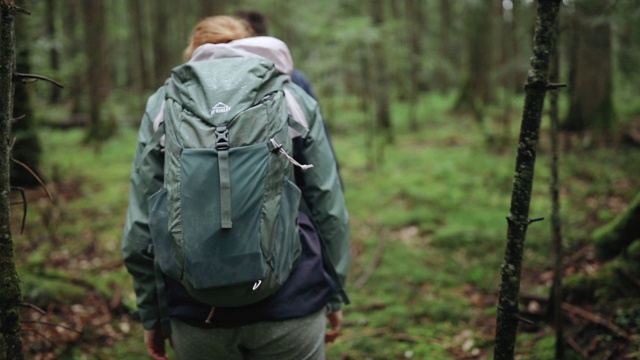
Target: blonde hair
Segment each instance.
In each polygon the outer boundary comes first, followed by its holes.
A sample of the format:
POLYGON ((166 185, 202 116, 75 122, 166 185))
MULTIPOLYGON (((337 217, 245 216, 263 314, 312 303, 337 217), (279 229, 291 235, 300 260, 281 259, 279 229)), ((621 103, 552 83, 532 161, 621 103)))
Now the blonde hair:
POLYGON ((255 35, 246 21, 236 18, 228 16, 212 16, 201 20, 194 28, 189 44, 185 50, 183 56, 184 60, 188 61, 197 47, 209 43, 213 44, 222 43, 226 43, 235 40, 249 37, 255 35))

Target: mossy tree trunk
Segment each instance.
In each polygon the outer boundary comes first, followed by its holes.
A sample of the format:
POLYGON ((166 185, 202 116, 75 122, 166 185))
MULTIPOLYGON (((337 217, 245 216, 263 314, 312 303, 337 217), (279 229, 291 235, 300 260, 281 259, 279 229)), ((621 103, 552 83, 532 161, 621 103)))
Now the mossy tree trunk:
POLYGON ((612 221, 595 231, 593 238, 596 248, 597 257, 603 260, 609 260, 619 255, 628 251, 628 249, 635 241, 640 240, 640 193, 638 193, 634 200, 630 203, 628 207, 612 221))
POLYGON ((555 41, 556 31, 556 21, 559 10, 560 0, 538 0, 537 17, 534 35, 533 55, 525 87, 525 98, 517 156, 508 224, 507 241, 504 260, 501 271, 501 281, 497 317, 496 341, 494 359, 513 359, 514 355, 516 335, 519 321, 519 314, 518 304, 522 263, 527 228, 533 220, 529 219, 529 212, 541 118, 548 85, 548 75, 550 56, 555 41))
POLYGON ((6 358, 12 360, 23 359, 22 346, 20 331, 19 306, 21 302, 21 292, 20 283, 15 264, 13 241, 10 225, 10 174, 9 169, 12 111, 14 87, 13 77, 15 72, 15 42, 14 19, 17 10, 13 0, 0 0, 0 42, 1 46, 0 59, 0 290, 0 351, 4 351, 6 358))

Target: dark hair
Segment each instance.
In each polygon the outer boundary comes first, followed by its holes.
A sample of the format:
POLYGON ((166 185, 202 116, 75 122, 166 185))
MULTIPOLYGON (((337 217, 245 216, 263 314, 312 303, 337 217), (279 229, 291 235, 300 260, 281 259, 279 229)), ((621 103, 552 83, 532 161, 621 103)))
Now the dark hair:
POLYGON ((244 20, 247 21, 253 30, 256 36, 268 36, 268 18, 262 12, 247 10, 249 11, 239 11, 235 13, 235 16, 244 20))

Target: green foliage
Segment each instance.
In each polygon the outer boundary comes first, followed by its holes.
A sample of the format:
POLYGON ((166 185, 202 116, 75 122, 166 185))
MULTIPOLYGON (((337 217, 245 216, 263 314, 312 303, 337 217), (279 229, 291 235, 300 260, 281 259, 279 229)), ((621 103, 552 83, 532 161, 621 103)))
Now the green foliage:
MULTIPOLYGON (((405 118, 407 104, 395 102, 393 109, 399 133, 396 145, 382 148, 383 156, 375 168, 368 167, 369 150, 365 133, 366 121, 354 98, 330 98, 322 103, 332 103, 341 120, 332 126, 332 138, 339 159, 352 223, 353 258, 349 289, 353 304, 345 308, 345 333, 328 348, 328 359, 451 359, 473 356, 484 359, 490 356, 493 340, 486 324, 493 324, 496 312, 495 300, 503 254, 516 139, 512 134, 507 151, 486 147, 484 136, 470 115, 447 112, 455 96, 434 94, 422 98, 418 110, 421 118, 420 131, 411 132, 405 118)), ((84 303, 87 292, 107 301, 119 295, 126 309, 133 309, 135 302, 130 278, 121 263, 119 244, 128 198, 128 180, 135 144, 136 126, 125 126, 98 150, 82 146, 83 130, 43 130, 43 172, 56 201, 53 205, 38 188, 31 193, 27 230, 18 243, 19 265, 24 277, 25 301, 37 304, 56 304, 63 308, 84 303)), ((640 185, 640 152, 633 150, 621 152, 606 148, 583 150, 561 154, 562 210, 568 249, 579 248, 589 241, 589 234, 605 220, 598 215, 608 210, 612 215, 620 212, 620 202, 629 202, 640 185)), ((140 326, 121 314, 107 324, 116 331, 110 341, 119 340, 109 347, 94 347, 105 325, 84 327, 86 339, 70 347, 63 359, 102 358, 136 359, 144 356, 140 326)), ((530 226, 526 244, 523 287, 524 292, 546 296, 549 287, 532 279, 551 267, 549 225, 544 221, 530 226)), ((548 147, 542 138, 531 205, 531 216, 548 216, 548 147)), ((594 299, 613 302, 613 288, 598 291, 598 279, 584 276, 566 279, 567 287, 573 289, 567 301, 594 299)), ((525 358, 542 359, 550 353, 553 343, 549 332, 541 340, 523 333, 517 349, 525 358)), ((124 123, 141 115, 127 116, 126 103, 112 110, 124 123)), ((634 270, 621 264, 607 273, 634 270)), ((622 323, 632 315, 619 314, 622 323)))

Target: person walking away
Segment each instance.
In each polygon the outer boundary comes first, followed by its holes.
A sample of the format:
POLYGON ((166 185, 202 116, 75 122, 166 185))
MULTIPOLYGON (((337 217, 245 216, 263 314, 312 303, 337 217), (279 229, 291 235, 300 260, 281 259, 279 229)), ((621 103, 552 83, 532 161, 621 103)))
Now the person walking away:
MULTIPOLYGON (((324 359, 324 345, 338 337, 342 322, 342 303, 349 303, 344 289, 349 263, 349 221, 335 158, 324 129, 324 123, 316 101, 290 80, 293 64, 289 50, 283 42, 271 37, 255 36, 245 22, 228 16, 215 16, 203 20, 196 25, 189 45, 184 54, 189 63, 239 57, 264 59, 273 63, 282 81, 288 110, 295 121, 289 129, 293 151, 291 162, 298 164, 313 164, 313 168, 305 170, 295 167, 293 181, 301 194, 296 229, 300 243, 299 257, 284 283, 272 294, 261 300, 240 306, 215 306, 194 297, 198 292, 186 287, 181 278, 171 271, 171 261, 158 245, 159 234, 168 232, 166 225, 158 231, 157 221, 168 208, 153 205, 158 193, 165 191, 165 162, 174 160, 172 134, 159 131, 165 128, 165 117, 172 112, 166 109, 169 81, 149 98, 140 127, 130 186, 129 206, 123 236, 122 249, 125 265, 132 276, 137 300, 137 313, 145 329, 145 345, 152 359, 167 359, 166 340, 170 340, 178 359, 324 359), (326 332, 326 316, 332 328, 326 332)), ((198 224, 195 228, 210 226, 191 219, 183 219, 198 224)), ((223 81, 225 74, 216 74, 216 81, 223 81)), ((255 281, 254 288, 262 289, 260 281, 255 281)), ((217 273, 193 275, 215 277, 217 273)), ((282 152, 278 146, 272 152, 282 152)))

